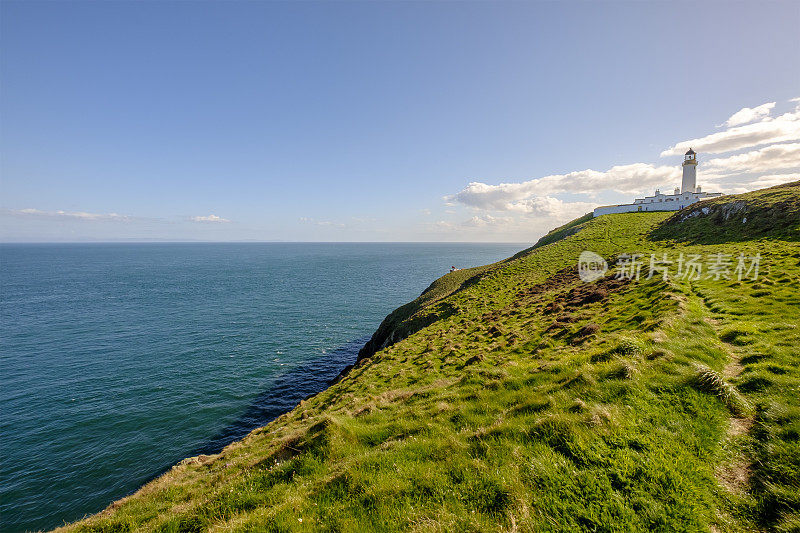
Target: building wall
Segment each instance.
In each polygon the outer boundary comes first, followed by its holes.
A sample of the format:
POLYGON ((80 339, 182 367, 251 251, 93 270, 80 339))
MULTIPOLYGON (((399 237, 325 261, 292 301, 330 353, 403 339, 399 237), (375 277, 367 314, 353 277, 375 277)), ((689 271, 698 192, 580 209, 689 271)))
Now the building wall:
POLYGON ((697 201, 696 199, 684 204, 676 202, 649 204, 626 204, 610 206, 603 206, 594 209, 593 213, 595 217, 602 215, 643 211, 641 212, 660 211, 676 211, 689 204, 697 201))
POLYGON ((704 199, 721 195, 718 193, 696 193, 687 198, 685 195, 678 196, 672 195, 660 195, 641 199, 637 199, 635 203, 607 206, 602 206, 594 209, 593 214, 596 217, 601 215, 643 211, 641 212, 664 211, 676 211, 704 199), (673 201, 666 201, 666 198, 673 198, 673 201))

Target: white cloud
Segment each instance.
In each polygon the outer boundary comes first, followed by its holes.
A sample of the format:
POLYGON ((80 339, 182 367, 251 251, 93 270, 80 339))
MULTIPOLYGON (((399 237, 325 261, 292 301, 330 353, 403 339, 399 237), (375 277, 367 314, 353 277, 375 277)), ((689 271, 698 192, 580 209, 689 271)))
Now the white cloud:
POLYGON ((213 214, 205 216, 198 216, 190 217, 190 220, 194 222, 209 223, 227 223, 231 221, 213 214))
POLYGON ((129 221, 133 219, 132 217, 115 213, 100 213, 78 212, 69 212, 61 210, 55 211, 47 211, 31 208, 11 210, 4 210, 5 213, 13 215, 38 217, 47 218, 59 218, 92 221, 108 220, 121 221, 129 221))
POLYGON ((731 173, 758 172, 771 171, 781 169, 787 169, 800 168, 800 143, 791 143, 787 144, 776 144, 748 152, 724 158, 717 158, 707 161, 705 165, 711 172, 731 174, 731 173))
MULTIPOLYGON (((540 234, 558 224, 590 211, 598 202, 574 200, 592 200, 600 193, 613 191, 632 200, 633 195, 652 193, 654 188, 669 188, 680 183, 681 169, 678 165, 656 165, 645 162, 616 166, 604 171, 590 169, 541 177, 524 181, 490 184, 475 180, 461 190, 443 198, 446 206, 465 206, 476 214, 463 222, 441 221, 430 226, 431 231, 443 231, 455 235, 514 236, 523 237, 540 234)), ((660 156, 681 155, 690 147, 703 154, 723 154, 730 151, 735 154, 702 161, 697 181, 706 190, 735 194, 791 181, 800 178, 800 98, 791 100, 798 104, 793 111, 774 117, 769 116, 776 104, 771 102, 752 108, 743 108, 732 115, 726 122, 727 129, 701 138, 681 142, 662 152, 660 156)), ((451 208, 446 213, 455 214, 451 208)))
POLYGON ((512 213, 507 216, 484 213, 475 215, 467 219, 459 221, 452 221, 440 220, 435 223, 424 225, 427 234, 439 234, 448 239, 467 240, 492 240, 503 239, 521 242, 534 240, 555 226, 584 214, 591 210, 594 204, 572 203, 564 202, 562 211, 555 215, 522 215, 518 213, 512 213))
POLYGON ((462 226, 469 227, 503 226, 508 224, 514 220, 510 217, 497 217, 487 214, 482 216, 474 216, 467 220, 461 223, 462 226))
POLYGON ((771 111, 775 106, 777 102, 769 102, 753 108, 745 107, 733 114, 724 124, 725 126, 730 127, 751 123, 769 116, 771 111))
MULTIPOLYGON (((586 194, 609 190, 630 194, 638 194, 663 183, 677 180, 680 175, 679 169, 672 166, 657 166, 641 163, 616 166, 604 172, 589 169, 565 174, 553 175, 518 183, 504 183, 497 185, 490 185, 480 182, 472 182, 456 194, 445 197, 445 202, 456 203, 479 209, 501 211, 513 211, 532 214, 553 215, 564 211, 565 203, 553 197, 553 194, 569 192, 586 194)), ((586 202, 572 202, 580 205, 582 209, 594 205, 586 202)))
POLYGON ((725 194, 738 194, 764 188, 800 180, 800 168, 792 172, 781 174, 771 174, 761 175, 754 179, 753 174, 744 173, 727 175, 725 174, 702 174, 702 184, 705 190, 721 192, 725 194))
POLYGON ((434 223, 425 224, 428 233, 438 233, 446 235, 448 239, 454 237, 464 240, 476 239, 480 240, 501 238, 525 241, 535 238, 549 230, 554 226, 575 218, 589 212, 597 204, 584 202, 566 202, 550 197, 540 199, 532 199, 531 204, 539 203, 546 207, 524 212, 519 210, 502 214, 480 213, 460 221, 440 220, 434 223))
POLYGON ((787 113, 770 121, 761 122, 733 128, 696 139, 681 142, 662 152, 660 156, 681 155, 691 147, 697 152, 714 153, 721 153, 773 143, 800 140, 800 116, 796 113, 787 113))
POLYGON ((681 155, 691 148, 698 152, 707 153, 721 153, 781 142, 800 141, 800 106, 793 111, 786 113, 774 118, 764 119, 760 122, 738 126, 702 137, 680 142, 660 153, 661 157, 681 155))
MULTIPOLYGON (((167 219, 125 215, 114 213, 95 213, 79 211, 66 211, 62 210, 52 211, 48 211, 32 208, 26 208, 22 209, 4 209, 0 210, 0 214, 7 215, 16 216, 71 220, 82 221, 111 221, 136 223, 147 222, 168 222, 167 219)), ((231 221, 213 214, 205 216, 195 216, 181 219, 179 220, 204 223, 227 223, 231 221)))
POLYGON ((515 204, 513 210, 533 215, 553 217, 557 219, 562 219, 566 216, 570 216, 579 212, 583 214, 594 207, 595 203, 585 202, 565 202, 559 199, 549 196, 538 196, 519 201, 515 204))
POLYGON ((450 222, 442 220, 435 222, 434 227, 439 230, 451 230, 456 228, 456 225, 450 222))
POLYGON ((764 188, 800 180, 800 173, 794 173, 792 174, 776 174, 764 175, 749 183, 755 189, 764 188))

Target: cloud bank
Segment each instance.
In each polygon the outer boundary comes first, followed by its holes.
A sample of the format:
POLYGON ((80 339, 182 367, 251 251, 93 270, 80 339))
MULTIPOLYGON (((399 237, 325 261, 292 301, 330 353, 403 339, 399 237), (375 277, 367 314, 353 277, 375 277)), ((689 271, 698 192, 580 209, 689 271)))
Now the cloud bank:
MULTIPOLYGON (((601 193, 613 192, 630 196, 649 192, 658 187, 668 188, 680 182, 681 170, 677 164, 660 165, 649 162, 615 166, 603 171, 589 169, 519 181, 490 184, 480 181, 472 181, 460 191, 443 197, 447 205, 464 207, 479 213, 462 222, 439 221, 437 228, 450 230, 472 228, 510 230, 523 228, 527 219, 529 229, 543 223, 553 224, 587 212, 598 204, 594 199, 601 193), (558 197, 570 197, 570 201, 558 197), (575 201, 575 196, 584 198, 575 201)), ((800 171, 800 97, 791 100, 795 105, 794 110, 772 117, 777 102, 769 102, 751 108, 746 106, 732 114, 722 125, 725 129, 705 136, 678 142, 660 153, 660 157, 681 156, 691 147, 701 154, 721 154, 702 163, 701 185, 712 185, 718 190, 729 193, 742 192, 798 179, 800 171)))
POLYGON ((721 153, 775 143, 800 140, 800 112, 786 113, 776 118, 732 128, 705 136, 680 142, 662 152, 661 157, 676 155, 681 155, 690 148, 701 153, 721 153))
POLYGON ((446 202, 457 203, 483 210, 510 211, 547 215, 562 210, 564 202, 551 196, 558 193, 574 193, 589 194, 607 190, 628 194, 635 194, 647 188, 678 179, 680 171, 673 166, 655 166, 643 163, 616 166, 606 171, 584 170, 564 174, 547 176, 519 183, 504 183, 497 185, 490 185, 479 182, 472 182, 456 194, 444 197, 446 202))
POLYGON ((45 218, 57 218, 77 220, 92 221, 110 220, 113 221, 131 221, 134 217, 112 213, 67 212, 62 210, 54 211, 47 211, 31 208, 25 208, 23 209, 12 209, 4 210, 5 213, 10 215, 45 218))
POLYGON ((736 155, 724 158, 717 158, 707 161, 705 165, 710 172, 739 173, 751 173, 795 168, 800 166, 800 143, 789 143, 787 144, 778 144, 736 155))

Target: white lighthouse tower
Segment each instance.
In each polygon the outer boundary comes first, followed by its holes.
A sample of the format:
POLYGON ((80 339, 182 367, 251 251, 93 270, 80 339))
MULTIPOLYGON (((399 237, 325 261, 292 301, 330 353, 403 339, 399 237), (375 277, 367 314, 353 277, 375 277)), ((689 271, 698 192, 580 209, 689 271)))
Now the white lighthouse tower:
POLYGON ((594 208, 593 215, 598 216, 608 214, 649 211, 676 211, 707 198, 718 197, 722 193, 714 192, 710 193, 701 191, 701 188, 697 186, 696 176, 697 162, 697 153, 691 148, 686 152, 682 167, 683 174, 680 188, 675 188, 673 194, 664 194, 657 188, 654 195, 636 199, 630 204, 618 204, 594 208))
POLYGON ((686 153, 682 165, 683 169, 683 173, 681 187, 681 193, 692 193, 696 192, 696 171, 697 163, 696 154, 691 147, 686 153))

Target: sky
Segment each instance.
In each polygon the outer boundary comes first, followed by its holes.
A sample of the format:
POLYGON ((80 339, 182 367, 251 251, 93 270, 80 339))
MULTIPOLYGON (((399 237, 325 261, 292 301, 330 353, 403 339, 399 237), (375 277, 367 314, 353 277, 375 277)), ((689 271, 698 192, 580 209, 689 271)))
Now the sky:
POLYGON ((679 184, 681 155, 690 146, 699 152, 698 183, 704 190, 737 193, 800 178, 800 2, 296 2, 53 2, 4 0, 0 5, 0 242, 120 241, 468 241, 533 242, 549 230, 600 205, 628 202, 657 188, 668 191, 679 184))

